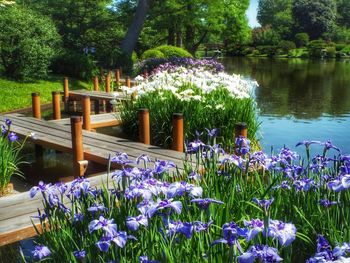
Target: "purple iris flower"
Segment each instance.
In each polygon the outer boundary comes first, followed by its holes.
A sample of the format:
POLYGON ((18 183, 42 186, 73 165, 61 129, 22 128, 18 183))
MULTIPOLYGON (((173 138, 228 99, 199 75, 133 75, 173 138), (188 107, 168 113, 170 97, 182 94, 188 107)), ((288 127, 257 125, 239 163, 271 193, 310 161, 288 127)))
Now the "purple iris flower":
POLYGON ((256 198, 253 198, 253 201, 257 204, 264 209, 265 212, 267 212, 270 206, 274 200, 273 196, 271 199, 262 199, 260 200, 256 198))
POLYGON ((122 165, 127 165, 131 163, 133 163, 133 161, 131 161, 126 153, 116 152, 116 155, 109 160, 113 163, 116 163, 122 165))
POLYGON ((335 201, 331 201, 326 199, 321 199, 319 203, 320 203, 320 205, 326 208, 328 208, 334 205, 336 205, 339 203, 335 201))
POLYGON ((149 156, 145 154, 141 154, 141 155, 137 157, 136 162, 136 163, 138 166, 140 162, 143 161, 146 167, 147 165, 147 163, 151 162, 151 160, 149 156))
POLYGON ((191 154, 193 154, 199 152, 201 148, 205 147, 205 144, 200 140, 198 139, 194 141, 187 144, 186 151, 186 153, 191 154))
POLYGON ((283 181, 278 185, 277 185, 272 188, 273 190, 278 189, 285 189, 290 190, 291 188, 291 186, 290 186, 288 181, 285 180, 283 181))
POLYGON ((316 188, 316 185, 313 179, 309 178, 302 178, 302 179, 294 181, 293 186, 297 191, 302 191, 306 192, 312 189, 316 188))
POLYGON ((51 253, 51 252, 48 247, 41 245, 37 245, 39 246, 35 246, 35 250, 33 251, 32 252, 34 259, 40 260, 46 257, 48 257, 51 253))
POLYGON ((99 250, 103 252, 107 252, 111 244, 110 241, 111 241, 111 237, 105 236, 103 236, 96 244, 96 245, 99 249, 99 250))
POLYGON ((73 254, 76 259, 84 259, 86 257, 86 253, 85 250, 76 250, 78 251, 74 251, 73 254))
POLYGON ((87 211, 94 213, 99 212, 97 211, 106 212, 108 211, 108 207, 107 209, 103 204, 95 204, 95 203, 91 205, 92 206, 88 208, 87 211))
POLYGON ((193 171, 189 173, 188 178, 193 180, 197 181, 201 179, 201 175, 194 171, 193 171))
POLYGON ((53 186, 58 190, 61 195, 62 195, 66 192, 68 188, 67 184, 60 182, 57 183, 53 186))
POLYGON ((230 246, 236 245, 239 249, 241 249, 238 241, 238 238, 242 237, 246 237, 248 230, 249 229, 239 228, 235 222, 231 222, 223 225, 222 230, 223 228, 223 238, 216 240, 210 246, 222 243, 226 244, 230 246))
POLYGON ((238 263, 251 263, 255 262, 256 259, 259 259, 259 262, 264 262, 268 263, 279 262, 283 260, 278 254, 278 252, 276 248, 265 246, 267 245, 254 245, 256 246, 251 246, 248 250, 237 258, 238 259, 238 263))
POLYGON ((295 240, 296 236, 296 229, 294 225, 294 224, 289 223, 285 223, 281 221, 277 220, 270 220, 269 223, 268 236, 270 236, 274 238, 277 238, 281 246, 287 246, 289 245, 295 240))
POLYGON ((248 242, 254 238, 257 234, 263 231, 264 227, 264 223, 262 220, 258 219, 251 219, 253 220, 249 221, 244 220, 244 224, 248 229, 248 231, 246 235, 246 241, 248 242))
POLYGON ((89 180, 88 180, 84 178, 79 178, 72 181, 71 186, 69 190, 69 193, 73 195, 74 197, 79 199, 82 195, 82 194, 85 195, 91 191, 90 184, 89 180))
POLYGON ((198 199, 192 199, 191 202, 196 203, 197 203, 200 208, 205 210, 209 208, 209 206, 211 203, 220 204, 224 204, 224 202, 214 199, 210 198, 206 198, 202 199, 196 198, 198 199))
POLYGON ((89 232, 92 233, 92 232, 97 230, 102 229, 105 231, 106 235, 113 236, 115 235, 117 231, 117 227, 115 223, 114 225, 114 221, 113 219, 109 220, 105 218, 102 216, 100 216, 98 220, 94 220, 89 223, 89 232))
POLYGON ((349 262, 343 257, 347 255, 346 254, 350 253, 350 244, 348 243, 344 243, 341 245, 336 246, 333 250, 327 239, 323 236, 318 234, 317 239, 317 247, 316 254, 305 262, 309 263, 328 262, 349 262))
POLYGON ((188 184, 187 182, 183 181, 181 182, 176 182, 169 185, 167 191, 166 189, 166 194, 168 198, 172 198, 178 196, 182 196, 186 194, 187 193, 191 196, 193 196, 198 197, 202 195, 203 190, 201 187, 193 185, 194 184, 188 184))
POLYGON ((5 123, 8 127, 12 124, 12 121, 10 119, 6 118, 5 123))
POLYGON ((139 229, 140 225, 142 225, 146 227, 148 226, 148 221, 147 217, 141 214, 141 215, 135 217, 131 217, 129 216, 126 220, 126 225, 128 228, 129 229, 133 231, 137 231, 139 229))
POLYGON ((282 165, 291 165, 294 159, 295 160, 299 160, 300 158, 300 157, 296 152, 292 151, 289 149, 285 147, 283 148, 282 148, 278 156, 278 158, 282 165))
POLYGON ((192 237, 194 229, 194 227, 192 223, 187 222, 175 221, 177 222, 172 221, 168 223, 166 232, 167 236, 172 236, 179 233, 184 235, 187 239, 190 239, 192 237))
POLYGON ((155 260, 149 260, 147 256, 140 256, 139 259, 139 263, 159 263, 159 261, 155 260))
POLYGON ((328 181, 327 187, 331 190, 337 192, 344 190, 345 188, 343 187, 342 180, 338 178, 338 179, 333 180, 329 182, 328 181))
POLYGON ((43 181, 40 181, 37 186, 32 187, 29 192, 31 198, 32 198, 36 195, 38 191, 42 191, 40 192, 44 193, 50 188, 51 184, 46 185, 43 181))
POLYGON ((211 129, 205 128, 206 132, 207 130, 208 135, 210 138, 214 138, 218 136, 219 132, 219 129, 215 128, 210 130, 211 129))
POLYGON ((236 151, 238 155, 243 155, 247 154, 250 150, 250 140, 249 140, 243 136, 238 136, 235 141, 236 151))
POLYGON ((84 215, 81 213, 75 213, 73 218, 73 222, 76 222, 74 223, 78 222, 82 222, 84 218, 84 215))
POLYGON ((303 145, 307 148, 310 148, 308 147, 312 144, 317 144, 321 145, 322 143, 319 141, 311 141, 303 140, 305 141, 298 142, 295 147, 297 147, 301 145, 303 145))
POLYGON ((331 140, 328 140, 324 143, 325 149, 323 150, 328 151, 329 149, 333 149, 339 152, 340 152, 340 149, 334 145, 332 144, 331 140))
POLYGON ((169 161, 161 160, 157 160, 155 163, 154 168, 154 172, 157 174, 162 174, 163 172, 167 172, 170 170, 168 169, 174 168, 176 167, 174 163, 169 161))
POLYGON ((8 132, 7 128, 3 125, 1 125, 1 134, 3 135, 7 133, 8 132))
POLYGON ((178 214, 180 214, 182 210, 182 203, 179 201, 173 201, 173 199, 165 199, 161 201, 149 208, 147 212, 149 217, 151 218, 157 211, 162 210, 166 208, 170 208, 170 209, 175 211, 178 214))
POLYGON ((13 142, 18 140, 19 138, 16 133, 12 132, 11 131, 8 135, 8 138, 10 142, 13 142))
POLYGON ((199 233, 200 232, 206 232, 208 231, 210 226, 212 225, 213 221, 211 220, 207 223, 206 223, 199 221, 195 221, 193 222, 194 230, 194 231, 199 233))

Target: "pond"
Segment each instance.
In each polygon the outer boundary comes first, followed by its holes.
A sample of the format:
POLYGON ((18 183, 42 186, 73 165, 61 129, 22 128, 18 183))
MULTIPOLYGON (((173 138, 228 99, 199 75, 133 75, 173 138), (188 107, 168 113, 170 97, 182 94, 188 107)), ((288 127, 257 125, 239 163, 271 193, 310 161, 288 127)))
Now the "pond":
POLYGON ((226 58, 222 60, 228 72, 242 75, 258 82, 259 86, 255 92, 256 99, 259 112, 261 145, 269 154, 272 145, 276 151, 285 145, 293 150, 296 143, 303 140, 319 140, 324 141, 329 139, 346 153, 350 153, 350 60, 313 60, 289 59, 250 58, 238 57, 234 58, 226 58))

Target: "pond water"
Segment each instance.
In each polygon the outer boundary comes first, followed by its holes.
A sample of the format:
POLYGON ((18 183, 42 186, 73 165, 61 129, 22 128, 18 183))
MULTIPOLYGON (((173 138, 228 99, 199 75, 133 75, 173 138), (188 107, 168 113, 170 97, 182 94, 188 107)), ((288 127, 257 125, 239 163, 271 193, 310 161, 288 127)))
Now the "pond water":
POLYGON ((276 151, 284 146, 294 149, 297 142, 304 140, 319 140, 324 141, 331 138, 333 144, 341 148, 343 152, 350 153, 350 60, 313 60, 291 59, 249 58, 236 57, 238 58, 226 58, 222 60, 228 72, 242 75, 259 83, 259 87, 255 91, 256 100, 259 110, 260 132, 261 144, 265 151, 269 153, 272 145, 276 151))

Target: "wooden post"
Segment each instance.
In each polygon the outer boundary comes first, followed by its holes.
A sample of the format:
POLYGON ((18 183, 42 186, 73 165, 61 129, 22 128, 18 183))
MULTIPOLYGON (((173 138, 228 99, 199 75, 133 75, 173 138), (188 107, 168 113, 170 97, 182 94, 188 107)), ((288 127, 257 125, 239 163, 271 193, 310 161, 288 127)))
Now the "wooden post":
POLYGON ((122 67, 119 67, 120 75, 121 78, 122 76, 122 67))
POLYGON ((111 90, 111 76, 109 71, 106 76, 106 85, 105 89, 106 87, 106 92, 108 92, 108 94, 111 90))
POLYGON ((52 98, 53 114, 53 119, 56 120, 61 119, 60 99, 61 94, 60 93, 59 91, 53 91, 52 94, 52 98))
POLYGON ((138 112, 139 128, 139 141, 142 143, 146 144, 150 144, 150 124, 149 113, 149 109, 145 108, 141 108, 138 112))
POLYGON ((173 137, 172 150, 183 152, 184 148, 184 133, 183 114, 181 113, 174 113, 173 116, 172 120, 173 132, 173 137))
POLYGON ((247 124, 243 122, 240 122, 235 124, 235 138, 239 138, 237 137, 242 136, 246 138, 247 138, 247 133, 248 129, 247 128, 247 124))
POLYGON ((32 109, 33 117, 39 119, 41 119, 41 114, 40 97, 40 93, 36 92, 32 93, 32 109))
POLYGON ((116 69, 115 73, 116 85, 119 86, 120 80, 120 69, 116 69))
POLYGON ((69 86, 68 77, 64 77, 64 95, 63 100, 64 102, 65 112, 68 112, 69 110, 69 86))
POLYGON ((99 91, 99 80, 97 74, 94 78, 94 91, 99 91))
POLYGON ((131 88, 131 81, 129 76, 126 76, 125 81, 125 85, 129 88, 131 88))
POLYGON ((83 129, 87 130, 91 130, 91 116, 90 118, 91 111, 90 96, 86 95, 85 95, 82 100, 82 104, 83 118, 83 129))
POLYGON ((84 160, 83 142, 82 129, 82 117, 78 116, 74 116, 70 118, 71 126, 71 137, 72 141, 73 161, 73 165, 74 177, 79 177, 84 175, 82 170, 81 167, 80 162, 84 160))

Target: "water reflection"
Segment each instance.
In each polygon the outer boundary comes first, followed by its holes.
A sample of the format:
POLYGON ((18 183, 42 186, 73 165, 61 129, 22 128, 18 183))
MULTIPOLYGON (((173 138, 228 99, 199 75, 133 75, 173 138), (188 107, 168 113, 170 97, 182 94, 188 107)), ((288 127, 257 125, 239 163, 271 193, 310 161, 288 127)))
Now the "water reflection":
POLYGON ((345 60, 340 61, 332 60, 326 61, 294 59, 241 58, 228 58, 224 60, 227 71, 238 73, 257 80, 260 86, 256 93, 257 102, 260 108, 262 114, 281 116, 292 115, 296 118, 309 119, 317 118, 327 114, 334 116, 338 116, 350 113, 350 62, 345 60))
POLYGON ((350 138, 349 134, 350 126, 350 61, 325 60, 279 59, 257 58, 225 58, 223 62, 228 72, 233 72, 255 80, 259 83, 259 87, 256 91, 256 98, 260 113, 262 145, 265 150, 269 152, 271 145, 278 149, 285 145, 291 148, 300 140, 311 139, 324 141, 330 139, 342 148, 344 152, 350 153, 350 138))

